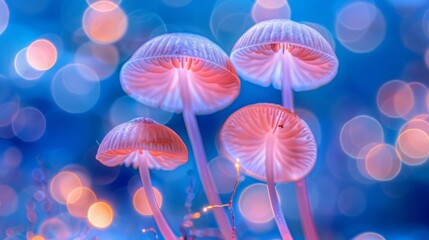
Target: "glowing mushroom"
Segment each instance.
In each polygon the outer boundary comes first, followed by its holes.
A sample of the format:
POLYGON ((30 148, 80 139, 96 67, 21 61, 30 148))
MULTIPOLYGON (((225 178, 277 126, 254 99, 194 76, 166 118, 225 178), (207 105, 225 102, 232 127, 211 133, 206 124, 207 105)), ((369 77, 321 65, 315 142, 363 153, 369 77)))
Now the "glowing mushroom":
POLYGON ((292 239, 281 209, 275 188, 275 182, 286 182, 297 181, 305 177, 311 170, 314 166, 317 154, 317 147, 313 136, 306 123, 295 114, 280 105, 270 104, 254 104, 242 108, 232 114, 225 122, 221 130, 219 135, 222 153, 231 161, 240 160, 240 165, 246 174, 253 177, 267 182, 268 189, 275 219, 278 227, 283 239, 292 239))
POLYGON ((147 118, 137 118, 128 122, 118 125, 105 136, 99 147, 96 157, 101 163, 107 166, 117 166, 123 164, 127 166, 133 165, 134 168, 139 168, 140 175, 149 204, 156 222, 163 236, 167 239, 175 239, 177 238, 166 221, 157 204, 153 191, 150 177, 149 168, 154 169, 172 170, 187 161, 188 157, 188 152, 186 146, 179 136, 171 129, 147 118))
MULTIPOLYGON (((215 186, 208 169, 207 162, 195 114, 208 114, 219 110, 229 105, 238 96, 240 85, 239 79, 227 55, 215 44, 207 39, 196 35, 175 33, 162 35, 147 42, 140 47, 123 67, 121 73, 121 84, 125 92, 142 103, 171 112, 182 112, 195 157, 200 178, 210 205, 220 205, 221 201, 215 190, 215 186)), ((232 230, 229 225, 229 221, 223 209, 214 209, 214 215, 224 237, 230 239, 232 230)))
MULTIPOLYGON (((282 101, 284 106, 293 111, 293 102, 292 89, 296 91, 301 91, 313 89, 323 85, 329 82, 335 77, 338 67, 338 60, 332 48, 328 42, 320 33, 308 26, 285 19, 276 19, 258 23, 246 32, 236 43, 231 54, 231 60, 239 73, 244 79, 263 86, 267 86, 272 83, 274 87, 282 90, 282 101)), ((305 178, 295 183, 300 213, 302 219, 305 237, 309 239, 318 239, 311 212, 305 178)))

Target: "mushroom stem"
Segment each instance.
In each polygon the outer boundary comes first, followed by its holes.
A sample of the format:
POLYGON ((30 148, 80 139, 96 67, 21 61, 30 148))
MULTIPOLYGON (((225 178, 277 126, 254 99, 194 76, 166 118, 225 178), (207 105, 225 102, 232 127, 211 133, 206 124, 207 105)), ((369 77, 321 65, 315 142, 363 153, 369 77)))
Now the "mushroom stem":
POLYGON ((269 196, 275 220, 282 238, 284 240, 291 240, 293 239, 290 232, 283 214, 277 194, 275 187, 274 178, 274 169, 273 148, 274 140, 272 136, 268 141, 266 147, 266 158, 265 167, 267 183, 269 196))
POLYGON ((286 53, 289 58, 287 58, 291 61, 286 61, 282 58, 282 68, 283 74, 280 74, 281 82, 281 83, 282 105, 292 111, 293 113, 294 109, 293 94, 292 89, 291 78, 292 80, 291 66, 288 66, 293 63, 293 61, 290 57, 290 53, 286 53))
MULTIPOLYGON (((307 183, 305 178, 295 182, 295 189, 296 187, 298 206, 304 233, 306 239, 318 240, 319 238, 315 227, 314 220, 312 215, 307 187, 307 183)), ((292 89, 290 81, 291 77, 290 71, 288 67, 284 66, 283 68, 285 72, 282 77, 281 89, 282 95, 282 105, 287 108, 294 113, 293 94, 292 89)))
POLYGON ((294 183, 297 193, 297 198, 298 202, 299 214, 300 214, 304 232, 306 239, 311 239, 318 240, 319 238, 315 227, 314 222, 311 211, 307 187, 307 183, 306 178, 304 178, 294 183))
MULTIPOLYGON (((221 201, 215 189, 215 186, 210 172, 208 166, 208 162, 204 150, 204 148, 196 118, 192 109, 188 82, 190 78, 188 75, 188 71, 182 69, 179 73, 180 82, 183 84, 180 89, 180 93, 183 104, 183 116, 188 135, 189 136, 196 163, 197 168, 202 185, 208 199, 209 205, 222 205, 221 201)), ((235 235, 232 238, 232 229, 225 211, 221 207, 213 209, 215 219, 220 229, 224 239, 236 239, 235 235)))
MULTIPOLYGON (((197 122, 195 116, 192 111, 185 107, 183 111, 183 115, 186 127, 191 143, 196 162, 197 169, 205 192, 207 196, 209 204, 212 205, 220 205, 222 204, 218 195, 215 190, 215 189, 211 174, 208 168, 206 156, 204 150, 200 133, 197 122)), ((227 216, 223 208, 214 208, 213 210, 215 219, 222 233, 224 239, 236 238, 232 236, 232 230, 227 216)))
POLYGON ((152 187, 150 176, 149 167, 144 157, 139 156, 139 170, 140 176, 143 186, 144 191, 146 195, 148 202, 153 214, 155 221, 159 228, 161 233, 165 239, 172 240, 177 238, 173 231, 171 229, 160 210, 155 197, 152 187))

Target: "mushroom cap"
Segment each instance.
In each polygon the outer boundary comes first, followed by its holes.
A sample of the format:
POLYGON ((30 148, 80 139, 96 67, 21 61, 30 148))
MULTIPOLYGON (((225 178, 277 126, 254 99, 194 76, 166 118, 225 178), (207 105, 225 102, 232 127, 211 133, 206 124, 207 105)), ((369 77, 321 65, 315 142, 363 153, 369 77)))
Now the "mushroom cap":
POLYGON ((182 164, 186 163, 188 158, 188 151, 185 144, 177 134, 171 129, 148 118, 137 118, 128 122, 120 124, 111 130, 104 138, 99 146, 96 158, 103 164, 111 167, 123 164, 127 166, 133 165, 134 169, 138 167, 140 157, 144 157, 148 163, 149 168, 156 169, 172 170, 182 164))
POLYGON ((142 45, 122 68, 120 76, 122 87, 127 94, 139 101, 153 107, 157 107, 170 112, 183 112, 183 92, 187 92, 186 97, 194 113, 199 114, 208 114, 219 110, 229 105, 238 95, 240 87, 239 79, 233 66, 227 54, 217 45, 204 37, 191 34, 175 33, 162 35, 151 40, 142 45))
POLYGON ((270 137, 273 141, 272 146, 273 152, 274 180, 277 182, 283 182, 298 181, 307 175, 311 170, 315 163, 317 155, 317 147, 312 133, 307 124, 294 113, 279 105, 262 103, 246 106, 233 113, 225 122, 220 132, 221 151, 229 160, 234 162, 239 158, 240 165, 244 170, 246 174, 261 180, 266 181, 265 161, 266 161, 266 149, 270 137))
POLYGON ((231 59, 239 74, 247 80, 263 86, 269 86, 272 82, 275 88, 280 89, 282 84, 281 81, 282 75, 289 78, 288 80, 295 91, 302 91, 316 88, 329 82, 335 77, 338 67, 338 60, 332 48, 326 39, 318 32, 309 26, 285 19, 275 19, 258 23, 248 30, 236 43, 232 51, 231 59))

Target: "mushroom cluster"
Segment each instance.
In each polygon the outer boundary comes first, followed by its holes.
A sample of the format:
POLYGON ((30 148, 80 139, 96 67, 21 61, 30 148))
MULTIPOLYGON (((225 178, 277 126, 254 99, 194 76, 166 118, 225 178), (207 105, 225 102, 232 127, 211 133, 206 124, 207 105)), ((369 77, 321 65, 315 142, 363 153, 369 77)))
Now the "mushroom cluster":
MULTIPOLYGON (((275 183, 284 182, 295 182, 297 188, 300 213, 306 238, 311 239, 318 239, 311 213, 305 178, 316 164, 317 148, 313 135, 305 122, 293 112, 292 89, 298 91, 313 89, 330 82, 336 76, 338 61, 334 52, 327 41, 311 27, 288 20, 278 19, 261 22, 250 29, 237 41, 230 57, 218 46, 206 38, 191 34, 179 33, 165 34, 144 43, 124 65, 120 75, 122 88, 129 95, 141 103, 175 113, 182 113, 191 144, 199 175, 210 207, 205 209, 213 209, 214 216, 224 239, 236 239, 234 229, 221 206, 225 206, 218 195, 209 169, 201 135, 195 115, 212 113, 227 107, 237 98, 240 88, 240 81, 235 69, 246 80, 265 86, 272 84, 277 88, 282 90, 283 106, 267 103, 256 104, 243 107, 231 115, 225 122, 219 134, 220 152, 235 164, 240 161, 239 167, 249 176, 267 182, 270 200, 278 228, 283 239, 293 239, 286 223, 275 188, 275 183)), ((96 158, 106 166, 116 166, 122 164, 139 168, 141 179, 156 222, 163 236, 167 239, 178 239, 158 208, 152 188, 149 169, 172 170, 187 161, 188 157, 187 149, 180 137, 167 127, 146 118, 139 118, 117 126, 108 133, 101 144, 96 158)))

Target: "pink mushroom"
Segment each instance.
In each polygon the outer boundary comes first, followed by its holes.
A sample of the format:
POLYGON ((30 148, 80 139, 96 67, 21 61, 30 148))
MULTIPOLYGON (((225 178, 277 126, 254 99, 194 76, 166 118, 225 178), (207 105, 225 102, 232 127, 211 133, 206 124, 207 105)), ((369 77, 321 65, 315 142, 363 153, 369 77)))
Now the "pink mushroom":
MULTIPOLYGON (((196 35, 175 33, 162 35, 147 42, 140 47, 123 67, 121 73, 121 84, 125 92, 142 103, 171 112, 183 112, 183 116, 195 157, 200 178, 210 205, 220 205, 221 201, 215 190, 215 186, 208 169, 206 156, 204 151, 200 133, 196 119, 194 114, 210 114, 227 106, 238 96, 240 85, 239 79, 227 55, 217 45, 205 38, 196 35)), ((225 239, 231 238, 232 231, 224 209, 214 209, 214 215, 225 239)))
MULTIPOLYGON (((285 19, 276 19, 258 23, 250 29, 238 40, 233 49, 231 55, 231 59, 238 72, 244 79, 263 86, 267 86, 272 83, 274 87, 282 90, 282 104, 293 112, 293 102, 292 89, 296 91, 301 91, 313 89, 323 85, 329 82, 335 77, 338 67, 338 60, 332 48, 325 38, 320 33, 308 26, 285 19)), ((297 194, 299 209, 302 220, 305 235, 307 239, 318 239, 310 207, 306 182, 303 178, 295 183, 297 194)))
POLYGON ((295 114, 282 106, 273 104, 254 104, 242 108, 232 114, 225 122, 221 130, 219 135, 222 153, 231 161, 239 160, 241 166, 246 174, 253 177, 267 182, 269 194, 275 219, 283 240, 284 239, 292 239, 283 214, 275 188, 275 182, 286 182, 297 181, 305 177, 312 169, 315 163, 317 152, 316 144, 313 136, 306 123, 295 114))
POLYGON ((137 118, 128 122, 118 125, 105 136, 99 147, 96 157, 102 164, 112 167, 124 164, 127 166, 133 165, 134 168, 139 168, 140 176, 149 205, 153 213, 154 218, 164 238, 169 239, 177 239, 174 233, 169 226, 158 206, 152 187, 149 170, 149 168, 154 169, 172 170, 188 161, 188 152, 186 146, 179 136, 171 129, 147 118, 137 118))

